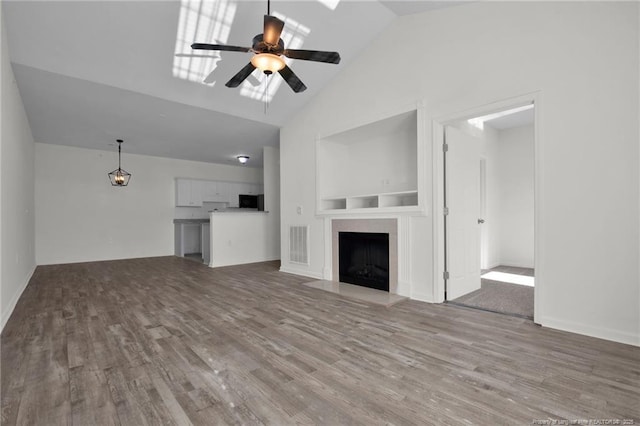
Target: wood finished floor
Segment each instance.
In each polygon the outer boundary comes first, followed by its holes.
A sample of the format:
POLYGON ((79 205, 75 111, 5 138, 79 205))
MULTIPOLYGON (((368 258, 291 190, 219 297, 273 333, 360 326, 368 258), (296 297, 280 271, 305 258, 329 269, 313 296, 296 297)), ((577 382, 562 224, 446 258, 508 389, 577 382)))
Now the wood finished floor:
POLYGON ((2 334, 1 362, 2 425, 202 424, 306 424, 351 425, 531 424, 534 419, 631 419, 640 424, 640 348, 537 327, 527 320, 463 308, 406 301, 388 308, 363 303, 300 285, 310 279, 279 273, 275 262, 213 269, 178 257, 154 258, 38 267, 2 334))

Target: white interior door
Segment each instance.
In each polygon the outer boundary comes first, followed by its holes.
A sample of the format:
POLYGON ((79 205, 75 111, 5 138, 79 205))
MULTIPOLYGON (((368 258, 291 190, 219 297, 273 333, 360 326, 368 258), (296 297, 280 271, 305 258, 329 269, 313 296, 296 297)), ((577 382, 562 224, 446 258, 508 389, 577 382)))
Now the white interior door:
POLYGON ((480 162, 481 140, 452 127, 445 127, 447 148, 445 159, 446 163, 445 190, 447 207, 449 212, 446 218, 446 244, 447 268, 449 275, 447 282, 447 300, 451 300, 481 288, 480 267, 480 225, 479 221, 481 209, 480 198, 480 162))

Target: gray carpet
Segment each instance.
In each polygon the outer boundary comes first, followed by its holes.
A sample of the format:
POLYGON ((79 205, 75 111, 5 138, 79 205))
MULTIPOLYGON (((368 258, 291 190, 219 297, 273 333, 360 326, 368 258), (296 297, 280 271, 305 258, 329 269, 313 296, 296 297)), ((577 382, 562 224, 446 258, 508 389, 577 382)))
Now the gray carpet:
POLYGON ((471 307, 533 319, 534 301, 534 288, 526 286, 482 279, 482 284, 480 289, 451 301, 454 303, 471 307))

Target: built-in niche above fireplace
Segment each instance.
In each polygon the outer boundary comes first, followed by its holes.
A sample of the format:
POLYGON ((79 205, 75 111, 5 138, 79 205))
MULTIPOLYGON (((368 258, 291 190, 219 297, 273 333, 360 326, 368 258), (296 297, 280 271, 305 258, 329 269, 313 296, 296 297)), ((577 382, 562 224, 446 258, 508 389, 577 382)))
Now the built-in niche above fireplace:
POLYGON ((348 128, 331 132, 325 135, 319 135, 316 141, 316 195, 317 199, 316 210, 317 215, 386 213, 425 214, 426 203, 422 192, 419 176, 423 176, 425 168, 424 146, 425 142, 423 124, 425 119, 422 105, 413 105, 386 116, 354 124, 348 128))
POLYGON ((339 232, 339 282, 350 283, 389 292, 389 233, 350 232, 339 232))

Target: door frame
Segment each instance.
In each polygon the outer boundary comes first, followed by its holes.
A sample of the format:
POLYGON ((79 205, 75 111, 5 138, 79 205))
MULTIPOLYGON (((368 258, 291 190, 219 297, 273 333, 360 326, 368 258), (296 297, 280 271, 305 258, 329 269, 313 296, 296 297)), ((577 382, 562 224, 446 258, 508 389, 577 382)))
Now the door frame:
MULTIPOLYGON (((487 159, 486 155, 482 154, 480 156, 480 209, 479 218, 486 219, 487 213, 487 180, 486 169, 487 159)), ((485 245, 487 236, 486 226, 481 226, 480 233, 480 265, 481 269, 488 269, 486 260, 488 255, 485 245)))
POLYGON ((541 214, 544 210, 542 201, 543 185, 543 177, 542 160, 543 156, 542 111, 542 97, 541 92, 534 92, 498 101, 491 102, 435 117, 432 121, 432 168, 433 172, 432 183, 433 202, 432 206, 433 222, 433 275, 434 289, 433 300, 440 303, 445 301, 445 224, 444 214, 445 190, 445 170, 443 146, 445 126, 461 120, 473 118, 533 103, 534 107, 534 266, 535 273, 534 300, 534 322, 538 324, 542 313, 541 305, 544 286, 544 265, 542 261, 541 250, 544 235, 541 214))

